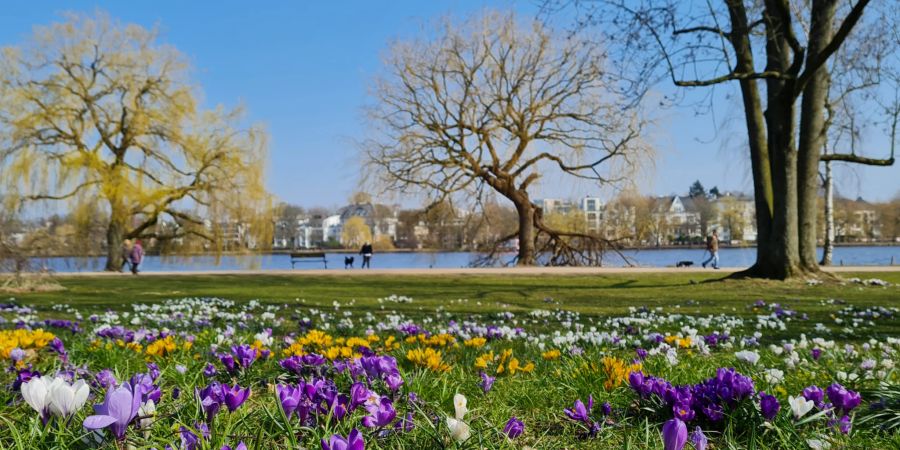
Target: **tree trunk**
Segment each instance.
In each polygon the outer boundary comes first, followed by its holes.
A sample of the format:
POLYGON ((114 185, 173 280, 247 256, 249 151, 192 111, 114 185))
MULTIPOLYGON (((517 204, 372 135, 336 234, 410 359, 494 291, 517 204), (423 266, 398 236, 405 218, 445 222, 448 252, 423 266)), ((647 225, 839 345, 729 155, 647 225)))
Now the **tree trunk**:
POLYGON ((825 161, 825 178, 824 182, 825 200, 824 210, 825 222, 825 234, 823 254, 821 265, 832 265, 832 258, 835 234, 834 220, 833 187, 833 182, 831 165, 831 161, 825 161))
MULTIPOLYGON (((801 104, 798 155, 798 195, 799 241, 800 265, 805 271, 817 272, 819 268, 816 255, 817 243, 817 203, 818 199, 820 154, 825 144, 825 107, 828 95, 829 85, 827 66, 824 65, 815 71, 804 89, 801 104)), ((836 0, 820 0, 815 3, 812 12, 809 35, 809 46, 807 50, 807 63, 811 62, 832 39, 832 27, 836 6, 836 0)))
POLYGON ((517 211, 519 222, 518 236, 519 244, 517 259, 517 266, 530 266, 535 265, 536 261, 534 236, 535 238, 535 218, 536 208, 526 196, 517 195, 513 201, 517 211))
POLYGON ((107 259, 105 269, 107 271, 113 271, 117 272, 121 270, 124 262, 122 249, 123 245, 125 230, 124 223, 120 220, 115 220, 115 213, 111 219, 107 229, 107 259))

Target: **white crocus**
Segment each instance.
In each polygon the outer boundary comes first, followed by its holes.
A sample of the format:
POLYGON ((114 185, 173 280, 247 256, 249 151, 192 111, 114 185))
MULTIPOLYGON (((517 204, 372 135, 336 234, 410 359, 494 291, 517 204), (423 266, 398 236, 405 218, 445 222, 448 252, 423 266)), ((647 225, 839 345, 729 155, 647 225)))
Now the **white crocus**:
POLYGON ((57 377, 49 384, 48 389, 50 411, 56 415, 64 418, 68 417, 83 407, 87 399, 90 390, 88 385, 83 380, 79 380, 71 385, 61 378, 57 377))
POLYGON ((463 420, 464 416, 468 412, 467 405, 467 400, 465 396, 461 394, 457 393, 454 397, 455 418, 458 420, 463 420))
POLYGON ((740 361, 746 362, 755 365, 760 357, 759 353, 751 350, 740 351, 735 353, 735 357, 740 361))
POLYGON ((462 442, 466 440, 470 437, 470 428, 463 420, 465 415, 468 411, 467 406, 467 398, 461 394, 457 393, 454 397, 454 401, 455 417, 447 417, 447 424, 451 437, 458 442, 462 442))
POLYGON ((800 419, 810 411, 811 411, 816 404, 812 401, 807 399, 802 396, 795 397, 789 396, 788 400, 793 414, 796 419, 800 419))
POLYGON ((448 417, 447 420, 447 425, 449 429, 451 437, 458 442, 462 442, 466 440, 470 437, 470 429, 468 425, 463 421, 448 417))
POLYGON ((35 377, 21 385, 21 393, 25 402, 44 417, 47 413, 50 406, 49 383, 44 377, 35 377))
POLYGON ((770 384, 773 385, 783 382, 784 378, 784 372, 779 369, 774 368, 770 369, 767 369, 764 373, 765 380, 770 384))

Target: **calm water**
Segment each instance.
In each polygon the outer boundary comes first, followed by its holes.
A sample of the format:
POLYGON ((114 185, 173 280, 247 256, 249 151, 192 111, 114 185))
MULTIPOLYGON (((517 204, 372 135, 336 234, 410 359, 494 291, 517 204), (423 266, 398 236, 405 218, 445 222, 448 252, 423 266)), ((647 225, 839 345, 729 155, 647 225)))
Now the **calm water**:
MULTIPOLYGON (((146 256, 141 271, 196 271, 250 269, 290 269, 290 255, 272 255, 221 256, 218 260, 212 256, 185 257, 159 256, 146 256)), ((405 253, 376 253, 372 261, 372 268, 454 268, 467 267, 478 255, 465 252, 405 253)), ((900 264, 900 246, 836 247, 834 253, 834 265, 889 265, 893 259, 895 264, 900 264)), ((704 259, 704 249, 647 249, 643 250, 629 250, 624 253, 638 265, 646 267, 660 267, 671 266, 680 260, 692 261, 698 266, 704 259)), ((56 257, 36 259, 35 263, 58 272, 69 272, 102 270, 106 258, 74 258, 56 257)), ((755 248, 726 248, 720 250, 720 264, 725 267, 746 267, 754 262, 755 248)), ((328 253, 328 269, 343 270, 344 253, 328 253)), ((304 262, 296 265, 297 270, 322 269, 322 262, 304 262)), ((623 260, 609 253, 605 266, 624 266, 623 260)), ((355 267, 359 267, 362 258, 357 255, 355 267)))

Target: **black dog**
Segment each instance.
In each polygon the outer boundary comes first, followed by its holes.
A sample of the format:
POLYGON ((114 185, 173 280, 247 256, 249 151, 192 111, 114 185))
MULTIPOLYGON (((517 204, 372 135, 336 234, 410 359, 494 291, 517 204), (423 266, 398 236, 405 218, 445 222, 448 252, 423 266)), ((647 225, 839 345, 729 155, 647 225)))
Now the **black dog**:
POLYGON ((694 264, 693 261, 689 261, 685 260, 686 261, 681 261, 677 262, 676 267, 680 267, 678 268, 685 267, 690 267, 694 264))
POLYGON ((355 259, 353 256, 349 256, 344 258, 345 269, 349 268, 353 268, 354 263, 355 259))

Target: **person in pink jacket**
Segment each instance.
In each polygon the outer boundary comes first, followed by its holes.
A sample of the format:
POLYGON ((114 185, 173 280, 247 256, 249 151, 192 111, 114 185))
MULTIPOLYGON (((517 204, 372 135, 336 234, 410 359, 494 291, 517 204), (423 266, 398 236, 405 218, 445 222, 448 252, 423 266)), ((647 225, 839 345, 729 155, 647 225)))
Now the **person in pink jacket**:
POLYGON ((135 240, 133 245, 129 256, 129 260, 131 264, 131 272, 135 275, 137 275, 139 271, 138 268, 142 261, 144 255, 144 251, 141 244, 140 240, 135 240))

